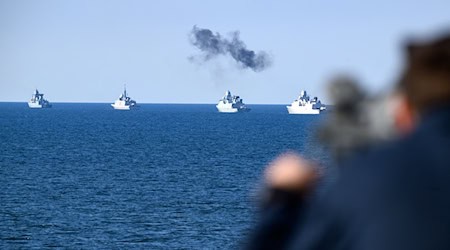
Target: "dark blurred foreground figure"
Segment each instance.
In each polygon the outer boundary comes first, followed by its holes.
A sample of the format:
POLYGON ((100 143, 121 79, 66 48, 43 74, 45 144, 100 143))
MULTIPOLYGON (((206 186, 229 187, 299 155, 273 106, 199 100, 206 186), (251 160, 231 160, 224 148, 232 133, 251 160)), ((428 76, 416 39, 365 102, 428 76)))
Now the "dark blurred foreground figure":
MULTIPOLYGON (((299 156, 291 154, 281 156, 268 167, 265 178, 268 190, 268 198, 262 209, 262 216, 258 226, 249 239, 246 249, 380 249, 384 250, 397 249, 450 249, 450 36, 445 36, 432 41, 413 42, 406 46, 406 64, 397 88, 403 96, 399 99, 392 117, 400 137, 379 147, 357 153, 343 161, 339 178, 326 192, 311 199, 304 199, 313 190, 316 177, 313 166, 299 156)), ((364 119, 355 121, 364 124, 364 119)))

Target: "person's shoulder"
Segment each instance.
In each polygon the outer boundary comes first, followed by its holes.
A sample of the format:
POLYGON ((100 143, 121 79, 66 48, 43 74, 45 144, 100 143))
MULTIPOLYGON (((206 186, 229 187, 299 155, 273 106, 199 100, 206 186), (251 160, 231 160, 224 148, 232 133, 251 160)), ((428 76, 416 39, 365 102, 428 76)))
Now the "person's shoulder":
POLYGON ((340 166, 344 176, 357 174, 358 175, 365 174, 363 173, 376 171, 377 172, 390 171, 394 168, 402 165, 409 161, 411 157, 417 156, 420 148, 416 138, 410 136, 403 138, 394 140, 388 143, 381 144, 355 156, 340 166))
POLYGON ((416 138, 409 136, 379 145, 365 152, 361 152, 356 156, 339 166, 339 176, 335 184, 330 192, 335 196, 341 197, 342 195, 363 196, 367 195, 371 192, 387 192, 391 189, 395 189, 406 181, 404 174, 419 167, 415 163, 420 161, 420 146, 416 138))
POLYGON ((434 152, 443 150, 443 146, 450 145, 448 136, 444 136, 441 129, 436 129, 428 128, 426 129, 419 129, 407 136, 394 139, 390 142, 386 142, 374 147, 366 152, 358 155, 343 165, 342 168, 351 174, 362 174, 367 172, 371 174, 380 173, 385 173, 404 172, 406 167, 409 171, 416 168, 424 169, 422 164, 435 160, 436 156, 434 152))
MULTIPOLYGON (((328 195, 339 197, 346 194, 363 195, 370 192, 389 192, 389 190, 401 190, 417 183, 424 176, 430 175, 437 161, 445 161, 449 161, 449 157, 442 157, 449 149, 443 149, 443 140, 448 141, 442 134, 442 129, 433 129, 427 128, 417 130, 410 135, 399 138, 393 139, 389 142, 382 143, 368 150, 356 154, 350 159, 339 166, 339 176, 333 184, 328 186, 325 192, 328 195)), ((438 163, 441 165, 446 165, 441 162, 438 163)))

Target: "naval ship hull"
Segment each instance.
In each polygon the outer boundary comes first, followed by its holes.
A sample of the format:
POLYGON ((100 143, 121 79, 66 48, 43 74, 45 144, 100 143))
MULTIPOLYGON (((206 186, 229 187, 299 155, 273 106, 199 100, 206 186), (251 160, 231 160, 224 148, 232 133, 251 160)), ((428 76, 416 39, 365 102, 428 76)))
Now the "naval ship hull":
POLYGON ((112 107, 116 110, 130 110, 131 108, 131 106, 129 105, 121 105, 111 104, 112 107))
POLYGON ((238 108, 232 107, 225 107, 217 105, 216 106, 217 110, 221 113, 231 113, 246 112, 250 111, 250 109, 245 107, 238 108))
POLYGON ((32 102, 28 102, 28 107, 34 109, 46 108, 50 108, 51 106, 51 104, 41 104, 32 102))
POLYGON ((310 107, 300 106, 293 106, 295 107, 290 106, 286 106, 289 114, 308 114, 315 115, 320 114, 321 110, 319 109, 311 109, 310 107))

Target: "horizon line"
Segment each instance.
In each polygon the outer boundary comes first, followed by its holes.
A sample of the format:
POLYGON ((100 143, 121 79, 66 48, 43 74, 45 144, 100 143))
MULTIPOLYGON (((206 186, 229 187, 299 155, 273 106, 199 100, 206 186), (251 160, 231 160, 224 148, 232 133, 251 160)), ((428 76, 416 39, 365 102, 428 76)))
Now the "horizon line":
MULTIPOLYGON (((177 102, 171 103, 157 103, 159 102, 151 103, 144 102, 140 103, 139 101, 138 105, 141 104, 155 104, 159 105, 161 104, 188 105, 216 105, 216 103, 175 103, 177 102)), ((73 101, 75 102, 68 101, 69 102, 65 101, 61 102, 49 102, 52 104, 79 104, 112 104, 109 102, 79 102, 73 101)), ((244 105, 288 105, 291 103, 247 103, 244 105)), ((0 103, 26 103, 28 102, 20 101, 0 101, 0 103)), ((332 106, 334 104, 323 104, 328 106, 332 106)))

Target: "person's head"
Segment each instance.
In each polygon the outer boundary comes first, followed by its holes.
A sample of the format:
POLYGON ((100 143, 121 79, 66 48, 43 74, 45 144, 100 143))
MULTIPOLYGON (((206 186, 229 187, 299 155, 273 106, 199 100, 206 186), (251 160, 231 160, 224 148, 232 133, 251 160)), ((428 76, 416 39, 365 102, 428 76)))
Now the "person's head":
POLYGON ((450 33, 432 40, 423 42, 411 41, 405 47, 405 66, 398 85, 399 92, 403 97, 398 107, 398 111, 396 115, 396 122, 397 126, 401 132, 408 132, 412 130, 423 115, 437 108, 450 104, 450 33))

